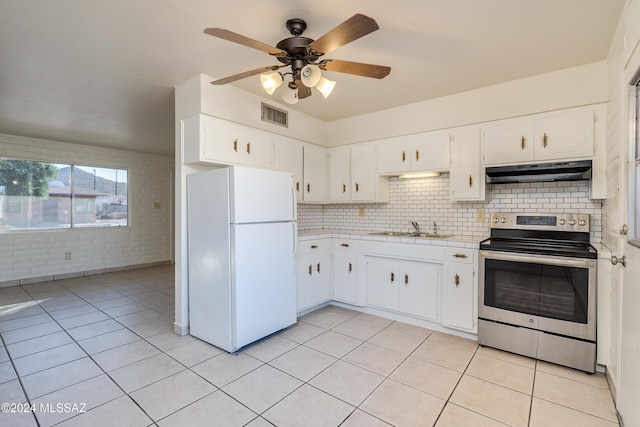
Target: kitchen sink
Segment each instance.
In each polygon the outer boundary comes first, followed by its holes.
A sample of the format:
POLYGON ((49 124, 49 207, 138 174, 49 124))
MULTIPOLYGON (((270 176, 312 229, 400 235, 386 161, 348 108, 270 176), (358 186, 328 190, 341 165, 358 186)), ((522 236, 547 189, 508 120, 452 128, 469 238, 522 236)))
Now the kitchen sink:
POLYGON ((369 234, 374 235, 387 236, 402 237, 406 236, 410 233, 405 232, 385 231, 382 231, 378 232, 374 232, 369 234))
POLYGON ((405 232, 385 231, 381 231, 379 232, 374 232, 369 234, 374 235, 384 236, 403 237, 426 238, 439 239, 443 239, 451 237, 451 235, 436 234, 430 233, 405 232))

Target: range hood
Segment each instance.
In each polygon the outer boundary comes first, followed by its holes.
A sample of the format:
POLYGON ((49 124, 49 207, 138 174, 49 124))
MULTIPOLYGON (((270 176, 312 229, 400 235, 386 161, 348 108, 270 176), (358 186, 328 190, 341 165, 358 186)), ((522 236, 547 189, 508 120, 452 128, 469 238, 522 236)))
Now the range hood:
POLYGON ((537 164, 516 165, 486 168, 487 182, 492 183, 536 182, 563 181, 569 181, 591 179, 592 163, 591 159, 583 161, 560 162, 537 164))

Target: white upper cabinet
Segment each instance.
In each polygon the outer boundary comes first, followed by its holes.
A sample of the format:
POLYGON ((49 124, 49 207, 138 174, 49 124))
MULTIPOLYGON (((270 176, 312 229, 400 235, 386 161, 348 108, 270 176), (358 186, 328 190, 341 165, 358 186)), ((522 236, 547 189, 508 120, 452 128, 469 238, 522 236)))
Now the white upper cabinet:
POLYGON ((377 153, 376 146, 371 144, 358 144, 353 146, 336 148, 329 150, 329 201, 334 202, 347 202, 351 201, 372 202, 387 202, 389 198, 389 190, 388 177, 378 176, 377 165, 377 153))
POLYGON ((594 154, 594 111, 583 111, 573 113, 542 116, 534 118, 501 121, 496 123, 483 126, 482 131, 482 139, 485 165, 499 165, 532 162, 591 158, 594 154))
POLYGON ((378 142, 378 173, 388 175, 401 173, 449 170, 450 164, 449 137, 449 130, 441 130, 391 138, 378 142))
POLYGON ((351 198, 351 148, 345 148, 331 149, 329 152, 329 200, 332 202, 348 202, 351 198))
POLYGON ((314 146, 306 143, 303 148, 303 172, 304 176, 303 197, 303 201, 308 202, 316 202, 321 203, 326 201, 326 174, 327 154, 324 148, 314 146))
POLYGON ((272 151, 273 137, 270 133, 210 116, 200 114, 183 120, 184 163, 229 164, 237 164, 268 168, 272 168, 272 151))
POLYGON ((273 162, 273 170, 282 171, 291 173, 293 177, 293 185, 296 191, 297 201, 303 201, 303 143, 286 137, 277 136, 274 143, 273 162))
POLYGON ((460 128, 454 129, 451 134, 451 160, 450 183, 450 192, 452 201, 468 201, 485 200, 486 194, 486 186, 485 171, 481 164, 481 155, 480 132, 478 127, 472 126, 473 127, 460 128))

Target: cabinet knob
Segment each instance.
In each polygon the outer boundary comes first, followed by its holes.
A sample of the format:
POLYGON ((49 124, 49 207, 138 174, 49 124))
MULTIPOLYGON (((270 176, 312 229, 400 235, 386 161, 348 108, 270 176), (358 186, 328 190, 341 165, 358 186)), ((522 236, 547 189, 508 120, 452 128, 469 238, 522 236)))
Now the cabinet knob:
POLYGON ((359 192, 359 185, 357 182, 355 185, 355 191, 358 192, 359 192))
POLYGON ((348 263, 348 272, 351 273, 352 271, 352 263, 348 263))
POLYGON ((236 138, 233 143, 233 149, 236 153, 237 152, 237 148, 238 142, 236 138))
POLYGON ((342 190, 344 194, 346 191, 346 184, 343 183, 343 190, 342 190))
POLYGON ((393 272, 391 272, 391 278, 390 276, 391 283, 393 283, 395 279, 395 276, 393 272))
POLYGON ((416 153, 415 155, 416 161, 419 161, 420 157, 419 149, 418 151, 416 148, 416 153))
POLYGON ((404 281, 405 286, 407 286, 409 282, 409 279, 408 274, 405 274, 404 281))
POLYGON ((310 183, 308 183, 307 186, 307 192, 310 192, 310 183))
POLYGON ((469 187, 471 188, 473 184, 473 178, 470 174, 469 176, 469 187))
POLYGON ((318 263, 317 266, 317 272, 320 273, 320 263, 318 263))
POLYGON ((455 274, 454 282, 457 288, 459 286, 460 282, 460 278, 458 274, 455 274))
POLYGON ((309 265, 308 270, 308 274, 311 275, 312 275, 312 265, 309 265))
POLYGON ((404 150, 402 152, 402 161, 404 162, 406 159, 406 154, 404 150))
POLYGON ((246 148, 246 150, 248 154, 251 154, 251 148, 250 143, 251 142, 247 143, 246 148))
POLYGON ((526 145, 526 140, 525 136, 521 136, 520 145, 521 149, 524 150, 526 145))
POLYGON ((543 147, 545 147, 546 148, 548 144, 548 137, 546 133, 544 133, 542 139, 542 143, 543 147))
POLYGON ((300 183, 298 180, 296 183, 296 191, 300 191, 300 183))

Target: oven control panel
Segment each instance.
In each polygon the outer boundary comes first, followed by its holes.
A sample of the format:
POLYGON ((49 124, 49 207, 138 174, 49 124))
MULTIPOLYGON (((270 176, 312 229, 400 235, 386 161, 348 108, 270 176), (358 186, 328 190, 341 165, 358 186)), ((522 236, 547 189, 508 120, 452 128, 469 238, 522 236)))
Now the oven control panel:
POLYGON ((517 213, 509 212, 501 213, 491 213, 490 220, 490 227, 492 228, 546 230, 573 231, 590 232, 590 214, 566 213, 557 214, 553 213, 535 214, 529 213, 517 213))

